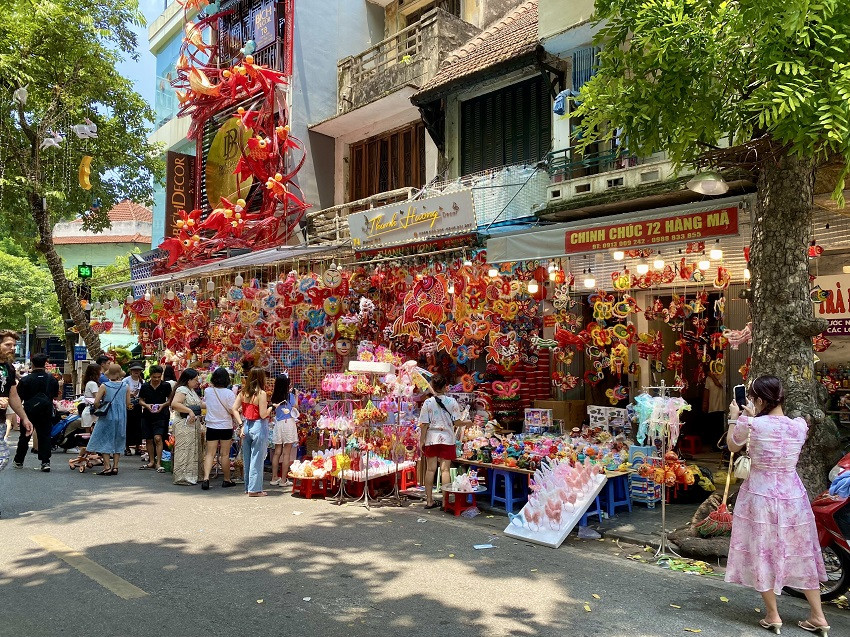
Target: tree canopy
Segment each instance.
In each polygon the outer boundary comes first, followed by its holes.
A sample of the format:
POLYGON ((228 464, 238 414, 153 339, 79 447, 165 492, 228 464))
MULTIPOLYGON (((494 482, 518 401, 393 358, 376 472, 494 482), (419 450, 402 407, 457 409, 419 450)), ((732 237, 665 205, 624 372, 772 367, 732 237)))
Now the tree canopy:
POLYGON ((11 329, 22 332, 25 327, 27 314, 30 319, 31 329, 38 327, 45 327, 55 334, 62 334, 64 329, 50 274, 46 269, 37 266, 27 259, 0 252, 0 329, 11 329))
MULTIPOLYGON (((688 163, 726 138, 733 145, 766 136, 782 145, 787 145, 791 154, 819 159, 836 154, 850 164, 850 3, 840 0, 597 0, 595 19, 599 21, 598 41, 602 46, 598 71, 581 89, 576 115, 582 117, 583 143, 612 136, 619 127, 631 152, 644 156, 664 149, 675 163, 688 163)), ((838 199, 844 184, 843 174, 835 194, 838 199)))

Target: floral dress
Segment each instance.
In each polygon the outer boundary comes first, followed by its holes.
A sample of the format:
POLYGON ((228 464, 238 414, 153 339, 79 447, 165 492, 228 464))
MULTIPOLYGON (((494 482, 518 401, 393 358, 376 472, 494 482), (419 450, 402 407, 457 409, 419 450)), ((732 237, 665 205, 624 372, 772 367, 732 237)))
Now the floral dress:
POLYGON ((773 590, 778 596, 786 586, 798 589, 819 589, 819 582, 827 579, 813 514, 806 491, 796 471, 797 460, 807 435, 807 423, 801 418, 792 419, 782 416, 741 417, 734 426, 733 439, 738 444, 746 443, 749 432, 750 475, 741 486, 733 512, 733 525, 725 581, 746 585, 760 592, 773 590))

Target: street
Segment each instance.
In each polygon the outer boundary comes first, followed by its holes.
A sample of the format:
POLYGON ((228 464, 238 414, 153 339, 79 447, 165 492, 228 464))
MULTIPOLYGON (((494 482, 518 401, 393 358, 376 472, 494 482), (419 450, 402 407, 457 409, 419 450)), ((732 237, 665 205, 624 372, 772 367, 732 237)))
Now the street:
MULTIPOLYGON (((166 635, 183 636, 241 634, 300 635, 376 635, 421 634, 455 636, 542 635, 658 637, 700 631, 702 635, 764 635, 757 624, 760 599, 754 592, 726 584, 720 578, 673 573, 625 558, 642 547, 620 547, 610 541, 570 539, 558 550, 513 541, 501 534, 507 519, 485 513, 472 520, 424 510, 419 502, 404 508, 381 506, 369 510, 351 503, 340 508, 326 501, 306 501, 291 497, 288 490, 271 490, 269 498, 249 499, 238 488, 223 490, 215 480, 210 491, 171 485, 171 476, 139 471, 137 458, 122 458, 119 476, 105 477, 68 471, 61 453, 55 456, 51 474, 36 472, 30 455, 24 469, 9 468, 0 474, 3 536, 0 583, 4 612, 0 635, 166 635), (472 545, 491 542, 498 548, 476 551, 472 545)), ((783 595, 780 606, 790 634, 803 633, 793 625, 806 616, 803 603, 783 595)), ((848 634, 850 619, 845 611, 827 608, 834 635, 848 634)))

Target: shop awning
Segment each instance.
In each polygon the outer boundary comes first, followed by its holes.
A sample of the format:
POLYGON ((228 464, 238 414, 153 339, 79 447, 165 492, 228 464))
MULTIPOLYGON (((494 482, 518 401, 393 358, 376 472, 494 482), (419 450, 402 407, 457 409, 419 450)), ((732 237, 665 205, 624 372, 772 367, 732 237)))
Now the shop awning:
MULTIPOLYGON (((739 214, 739 223, 741 228, 750 227, 749 210, 756 200, 753 195, 742 196, 722 198, 698 203, 667 207, 588 220, 583 220, 548 226, 544 229, 526 230, 514 233, 505 233, 487 240, 487 254, 488 262, 495 263, 566 257, 565 236, 568 231, 586 229, 590 230, 598 227, 647 220, 727 207, 737 207, 742 214, 739 214)), ((666 243, 660 247, 688 243, 688 239, 666 243)), ((584 254, 591 254, 595 251, 589 250, 584 254)))
POLYGON ((137 286, 154 285, 175 281, 191 279, 199 276, 219 274, 230 271, 264 266, 332 251, 339 251, 344 245, 323 245, 321 246, 282 246, 262 250, 232 257, 211 263, 170 273, 112 284, 100 287, 101 290, 111 290, 137 286))

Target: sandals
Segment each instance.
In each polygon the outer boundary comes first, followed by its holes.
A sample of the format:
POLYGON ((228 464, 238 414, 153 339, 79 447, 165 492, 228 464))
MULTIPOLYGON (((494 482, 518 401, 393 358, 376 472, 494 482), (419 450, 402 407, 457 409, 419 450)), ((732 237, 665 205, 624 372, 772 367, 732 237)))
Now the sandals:
POLYGON ((759 620, 759 625, 763 628, 771 631, 778 635, 780 634, 780 630, 783 625, 781 621, 772 623, 768 622, 764 619, 759 620))
POLYGON ((818 634, 822 637, 828 637, 828 633, 831 627, 828 625, 824 625, 816 626, 807 620, 802 621, 798 622, 798 626, 805 631, 818 634))
POLYGON ((157 467, 156 470, 157 473, 164 473, 166 472, 164 468, 161 466, 159 467, 157 467))
POLYGON ((144 464, 139 467, 139 470, 150 470, 155 468, 155 465, 152 465, 144 464))
POLYGON ((426 504, 424 508, 427 509, 432 509, 440 507, 442 505, 438 502, 433 502, 430 504, 426 504))
POLYGON ((111 475, 112 469, 110 468, 106 468, 100 472, 96 472, 95 475, 104 476, 106 476, 111 475))
POLYGON ((249 492, 248 495, 250 497, 264 497, 268 496, 268 493, 264 491, 260 491, 262 492, 249 492))

